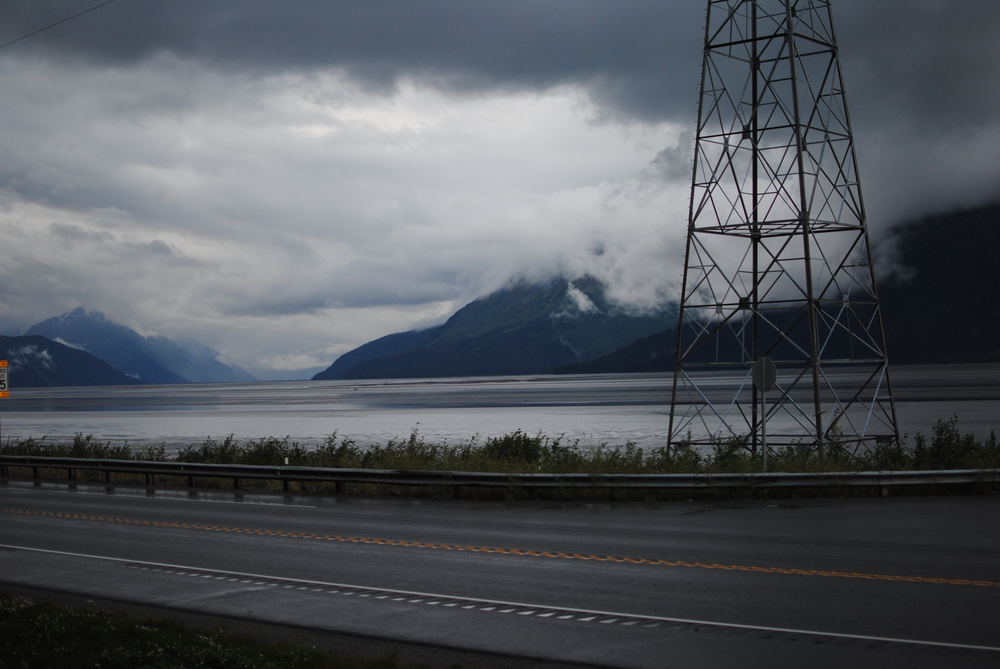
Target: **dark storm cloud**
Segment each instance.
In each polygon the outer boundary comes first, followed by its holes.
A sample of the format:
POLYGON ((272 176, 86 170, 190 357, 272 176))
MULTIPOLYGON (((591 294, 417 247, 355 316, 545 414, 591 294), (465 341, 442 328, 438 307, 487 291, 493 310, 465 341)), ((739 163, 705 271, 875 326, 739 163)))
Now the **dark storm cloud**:
MULTIPOLYGON (((520 0, 499 2, 455 0, 318 1, 121 0, 9 48, 127 65, 165 51, 222 68, 274 70, 341 66, 368 86, 391 89, 402 75, 451 89, 544 88, 565 83, 588 84, 592 98, 610 115, 649 119, 686 119, 694 113, 705 5, 699 1, 520 0)), ((978 123, 994 114, 1000 88, 992 84, 1000 62, 1000 3, 990 0, 844 0, 833 5, 856 118, 876 123, 890 111, 927 130, 932 124, 978 123)), ((93 0, 23 0, 5 3, 0 12, 0 35, 7 41, 91 6, 93 0)))
POLYGON ((849 78, 847 83, 855 117, 864 116, 865 122, 899 122, 919 125, 926 132, 944 125, 950 127, 995 121, 1000 92, 997 82, 1000 71, 1000 4, 992 0, 851 0, 834 5, 841 53, 849 78), (902 116, 884 117, 892 111, 901 112, 902 116))
POLYGON ((893 224, 960 207, 974 206, 1000 198, 1000 86, 997 82, 1000 69, 1000 4, 992 0, 852 0, 835 5, 840 51, 853 118, 857 150, 866 187, 871 222, 877 234, 893 224))
MULTIPOLYGON (((84 304, 131 324, 201 339, 243 366, 268 358, 276 370, 323 365, 350 347, 418 322, 437 322, 467 301, 519 277, 592 274, 607 281, 622 304, 650 305, 672 296, 679 279, 701 61, 705 0, 270 0, 120 0, 0 50, 0 241, 9 252, 0 272, 0 309, 23 326, 84 304)), ((972 206, 1000 196, 1000 48, 1000 2, 993 0, 836 0, 833 5, 872 231, 876 236, 901 219, 959 206, 972 206)), ((5 0, 0 3, 0 44, 93 6, 100 0, 5 0)))
MULTIPOLYGON (((693 4, 648 0, 623 3, 592 0, 469 2, 463 0, 310 2, 237 2, 213 0, 149 1, 121 0, 11 47, 70 58, 82 56, 103 62, 128 64, 165 51, 224 68, 273 70, 339 66, 369 86, 391 89, 400 76, 415 77, 450 89, 543 88, 566 83, 593 83, 595 96, 633 116, 657 117, 691 109, 690 98, 696 85, 702 10, 693 4), (678 99, 678 86, 687 93, 678 99)), ((30 0, 8 3, 0 12, 1 36, 10 40, 91 5, 79 0, 30 0)))

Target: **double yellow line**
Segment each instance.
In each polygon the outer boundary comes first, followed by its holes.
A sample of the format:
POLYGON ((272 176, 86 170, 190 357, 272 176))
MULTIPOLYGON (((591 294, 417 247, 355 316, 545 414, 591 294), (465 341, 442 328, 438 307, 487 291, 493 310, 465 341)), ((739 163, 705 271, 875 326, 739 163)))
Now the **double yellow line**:
POLYGON ((511 549, 357 537, 195 524, 76 514, 0 508, 0 513, 159 527, 236 533, 338 542, 473 552, 493 554, 605 562, 737 571, 763 573, 919 583, 992 587, 1000 587, 1000 582, 996 581, 896 575, 855 572, 848 572, 687 561, 560 553, 545 551, 511 549))

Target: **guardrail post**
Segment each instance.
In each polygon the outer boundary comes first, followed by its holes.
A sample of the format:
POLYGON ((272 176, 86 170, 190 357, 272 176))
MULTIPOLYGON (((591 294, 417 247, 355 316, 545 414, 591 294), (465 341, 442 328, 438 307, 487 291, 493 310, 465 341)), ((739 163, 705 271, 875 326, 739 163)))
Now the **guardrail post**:
POLYGON ((58 470, 65 470, 70 488, 74 488, 81 471, 103 472, 106 484, 111 485, 114 473, 126 473, 129 481, 144 475, 148 494, 153 496, 158 475, 166 476, 168 481, 186 477, 189 488, 195 487, 195 478, 232 479, 236 491, 243 490, 243 479, 281 480, 284 492, 291 492, 295 481, 315 480, 334 484, 335 494, 346 494, 347 484, 363 480, 368 485, 395 490, 395 495, 404 487, 434 486, 440 493, 450 489, 454 499, 463 499, 463 489, 472 486, 503 487, 534 500, 541 498, 541 489, 587 491, 592 495, 605 488, 609 500, 628 499, 633 489, 654 501, 658 495, 647 495, 652 490, 671 489, 684 490, 749 489, 764 493, 797 488, 862 488, 869 494, 885 497, 895 494, 891 489, 899 485, 949 487, 970 494, 986 487, 993 491, 1000 483, 1000 469, 876 472, 843 472, 756 474, 687 474, 594 476, 585 474, 504 474, 465 472, 437 472, 430 478, 410 472, 385 472, 377 470, 363 470, 347 473, 335 468, 308 468, 296 470, 297 478, 293 479, 280 469, 247 465, 195 466, 185 463, 138 463, 113 460, 47 457, 43 456, 0 456, 0 477, 22 476, 18 473, 30 470, 35 489, 44 486, 43 470, 49 470, 58 482, 58 470))

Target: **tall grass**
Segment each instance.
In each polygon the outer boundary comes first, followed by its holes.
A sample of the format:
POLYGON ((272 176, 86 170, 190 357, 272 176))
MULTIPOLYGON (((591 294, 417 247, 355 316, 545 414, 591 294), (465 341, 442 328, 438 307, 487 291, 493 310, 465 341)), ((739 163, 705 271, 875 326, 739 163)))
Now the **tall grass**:
POLYGON ((392 657, 370 658, 335 656, 313 648, 284 643, 270 643, 218 629, 197 628, 170 618, 147 619, 100 609, 67 607, 48 602, 37 602, 0 593, 0 638, 3 642, 0 666, 39 669, 98 667, 112 669, 404 669, 404 665, 392 657))
MULTIPOLYGON (((760 471, 760 460, 749 453, 741 439, 725 440, 706 452, 691 448, 657 448, 645 450, 631 442, 587 448, 540 434, 532 436, 520 430, 484 440, 475 437, 455 445, 429 443, 415 429, 408 437, 361 447, 354 440, 331 435, 318 447, 310 448, 286 438, 265 437, 241 442, 230 436, 220 441, 210 438, 180 450, 174 457, 168 457, 164 446, 131 447, 127 442, 115 446, 78 433, 71 443, 56 443, 30 438, 0 444, 0 454, 148 460, 222 464, 286 465, 320 467, 408 470, 437 470, 518 473, 586 473, 599 474, 658 473, 747 473, 760 471)), ((823 457, 808 444, 786 446, 769 451, 768 471, 801 472, 886 470, 985 469, 1000 468, 1000 445, 994 432, 982 442, 973 435, 960 433, 957 416, 936 422, 929 438, 917 433, 911 446, 907 441, 879 444, 872 450, 853 454, 832 438, 823 457)))

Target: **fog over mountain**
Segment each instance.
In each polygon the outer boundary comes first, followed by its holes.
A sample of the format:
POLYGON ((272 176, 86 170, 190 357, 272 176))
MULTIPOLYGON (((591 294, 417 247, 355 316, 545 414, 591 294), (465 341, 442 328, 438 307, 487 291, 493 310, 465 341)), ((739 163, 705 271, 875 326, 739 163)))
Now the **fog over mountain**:
MULTIPOLYGON (((512 282, 593 276, 607 284, 607 298, 640 311, 674 299, 680 280, 705 2, 575 0, 316 2, 188 0, 119 0, 0 50, 0 246, 0 332, 11 335, 82 304, 144 334, 201 342, 257 377, 310 376, 344 352, 383 335, 442 323, 461 306, 512 282)), ((900 221, 992 201, 1000 194, 1000 93, 995 81, 1000 61, 1000 4, 992 0, 834 0, 834 10, 871 227, 877 239, 900 221)), ((0 44, 98 4, 93 0, 14 0, 0 4, 0 44)))
POLYGON ((81 307, 70 312, 46 320, 29 327, 24 334, 42 336, 54 341, 91 354, 107 363, 117 371, 147 383, 158 384, 254 381, 254 377, 240 368, 218 362, 216 351, 198 345, 183 347, 163 336, 143 336, 131 329, 108 319, 100 312, 87 312, 81 307))
POLYGON ((551 373, 559 366, 599 358, 640 338, 662 331, 677 321, 677 311, 672 303, 660 311, 630 313, 608 301, 601 283, 589 276, 573 282, 558 278, 542 284, 516 284, 474 301, 460 309, 444 324, 426 329, 391 334, 368 343, 341 356, 330 367, 314 376, 314 380, 518 375, 551 373))
POLYGON ((109 364, 86 352, 51 340, 39 335, 8 337, 0 335, 0 353, 9 363, 9 387, 14 394, 21 388, 63 386, 141 385, 143 381, 115 370, 109 364))

